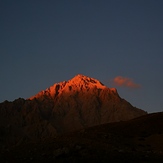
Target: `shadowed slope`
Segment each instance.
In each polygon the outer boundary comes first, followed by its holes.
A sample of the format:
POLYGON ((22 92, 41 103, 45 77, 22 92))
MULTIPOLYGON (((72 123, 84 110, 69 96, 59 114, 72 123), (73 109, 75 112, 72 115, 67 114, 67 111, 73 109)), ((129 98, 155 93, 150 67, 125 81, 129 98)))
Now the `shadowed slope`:
POLYGON ((150 162, 154 163, 163 161, 163 145, 162 147, 163 139, 163 113, 155 113, 151 114, 145 115, 135 119, 127 121, 110 123, 92 127, 67 134, 61 135, 51 139, 46 139, 39 142, 35 142, 24 145, 19 146, 7 151, 3 153, 0 159, 3 162, 19 161, 23 162, 27 162, 31 161, 36 162, 43 162, 47 161, 52 162, 82 162, 86 161, 97 162, 135 162, 133 163, 142 162, 150 162))

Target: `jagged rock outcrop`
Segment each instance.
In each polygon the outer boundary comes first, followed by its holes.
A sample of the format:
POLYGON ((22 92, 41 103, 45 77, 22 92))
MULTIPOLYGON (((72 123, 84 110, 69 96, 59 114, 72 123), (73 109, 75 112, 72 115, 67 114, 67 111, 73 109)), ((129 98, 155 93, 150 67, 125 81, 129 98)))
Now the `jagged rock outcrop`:
POLYGON ((88 127, 106 123, 119 121, 123 121, 135 118, 140 116, 146 114, 146 112, 134 107, 129 103, 118 95, 116 88, 108 88, 96 79, 92 78, 82 75, 78 75, 68 81, 57 83, 52 86, 44 91, 42 91, 37 94, 26 100, 22 99, 18 99, 12 102, 6 101, 0 104, 0 145, 5 147, 6 144, 15 144, 31 140, 37 140, 38 138, 53 137, 58 134, 72 131, 77 130, 88 127))

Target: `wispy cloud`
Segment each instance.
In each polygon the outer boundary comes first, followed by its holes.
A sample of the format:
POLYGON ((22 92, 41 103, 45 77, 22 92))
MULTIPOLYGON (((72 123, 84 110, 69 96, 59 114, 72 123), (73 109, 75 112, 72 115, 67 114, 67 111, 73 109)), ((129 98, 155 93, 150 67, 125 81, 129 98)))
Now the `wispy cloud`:
POLYGON ((113 83, 117 86, 123 87, 134 88, 140 88, 141 86, 141 85, 134 82, 133 79, 125 77, 119 76, 118 76, 113 79, 113 83))

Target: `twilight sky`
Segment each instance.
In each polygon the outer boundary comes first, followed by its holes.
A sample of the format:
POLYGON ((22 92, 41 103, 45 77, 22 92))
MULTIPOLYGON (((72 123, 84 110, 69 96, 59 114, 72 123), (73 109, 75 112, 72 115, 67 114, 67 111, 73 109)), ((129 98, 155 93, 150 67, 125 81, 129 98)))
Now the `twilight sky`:
POLYGON ((130 102, 131 104, 148 112, 154 112, 163 111, 163 24, 163 0, 69 0, 1 0, 0 3, 0 92, 0 102, 7 100, 12 101, 18 97, 27 98, 52 85, 57 82, 68 80, 78 74, 82 74, 91 77, 96 78, 109 87, 116 87, 120 96, 130 102))

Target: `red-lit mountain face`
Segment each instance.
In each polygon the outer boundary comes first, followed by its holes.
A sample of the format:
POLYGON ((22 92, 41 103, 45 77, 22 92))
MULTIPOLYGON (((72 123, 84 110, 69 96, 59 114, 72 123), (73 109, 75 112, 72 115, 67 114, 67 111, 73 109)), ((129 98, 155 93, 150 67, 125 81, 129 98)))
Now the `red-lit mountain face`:
POLYGON ((4 142, 4 138, 8 143, 12 143, 14 144, 23 141, 34 140, 40 138, 48 137, 52 137, 56 135, 56 134, 68 132, 88 127, 111 122, 122 121, 132 119, 140 116, 146 114, 146 112, 134 107, 124 99, 120 98, 115 88, 108 88, 96 79, 88 77, 82 75, 78 75, 71 79, 71 80, 58 83, 45 90, 40 92, 34 96, 26 100, 22 99, 18 99, 12 102, 8 102, 6 101, 0 104, 0 133, 6 137, 1 136, 3 146, 4 142))
POLYGON ((49 88, 44 91, 42 91, 36 95, 28 99, 33 100, 46 105, 46 108, 42 108, 42 114, 48 119, 50 118, 55 121, 56 118, 61 120, 63 127, 66 125, 68 130, 73 129, 71 130, 77 129, 81 127, 85 127, 111 122, 131 119, 145 114, 145 112, 141 110, 134 107, 126 101, 124 99, 120 98, 115 88, 108 88, 102 84, 102 83, 95 79, 81 75, 77 75, 71 80, 55 84, 49 88), (49 102, 51 105, 48 106, 49 102))

